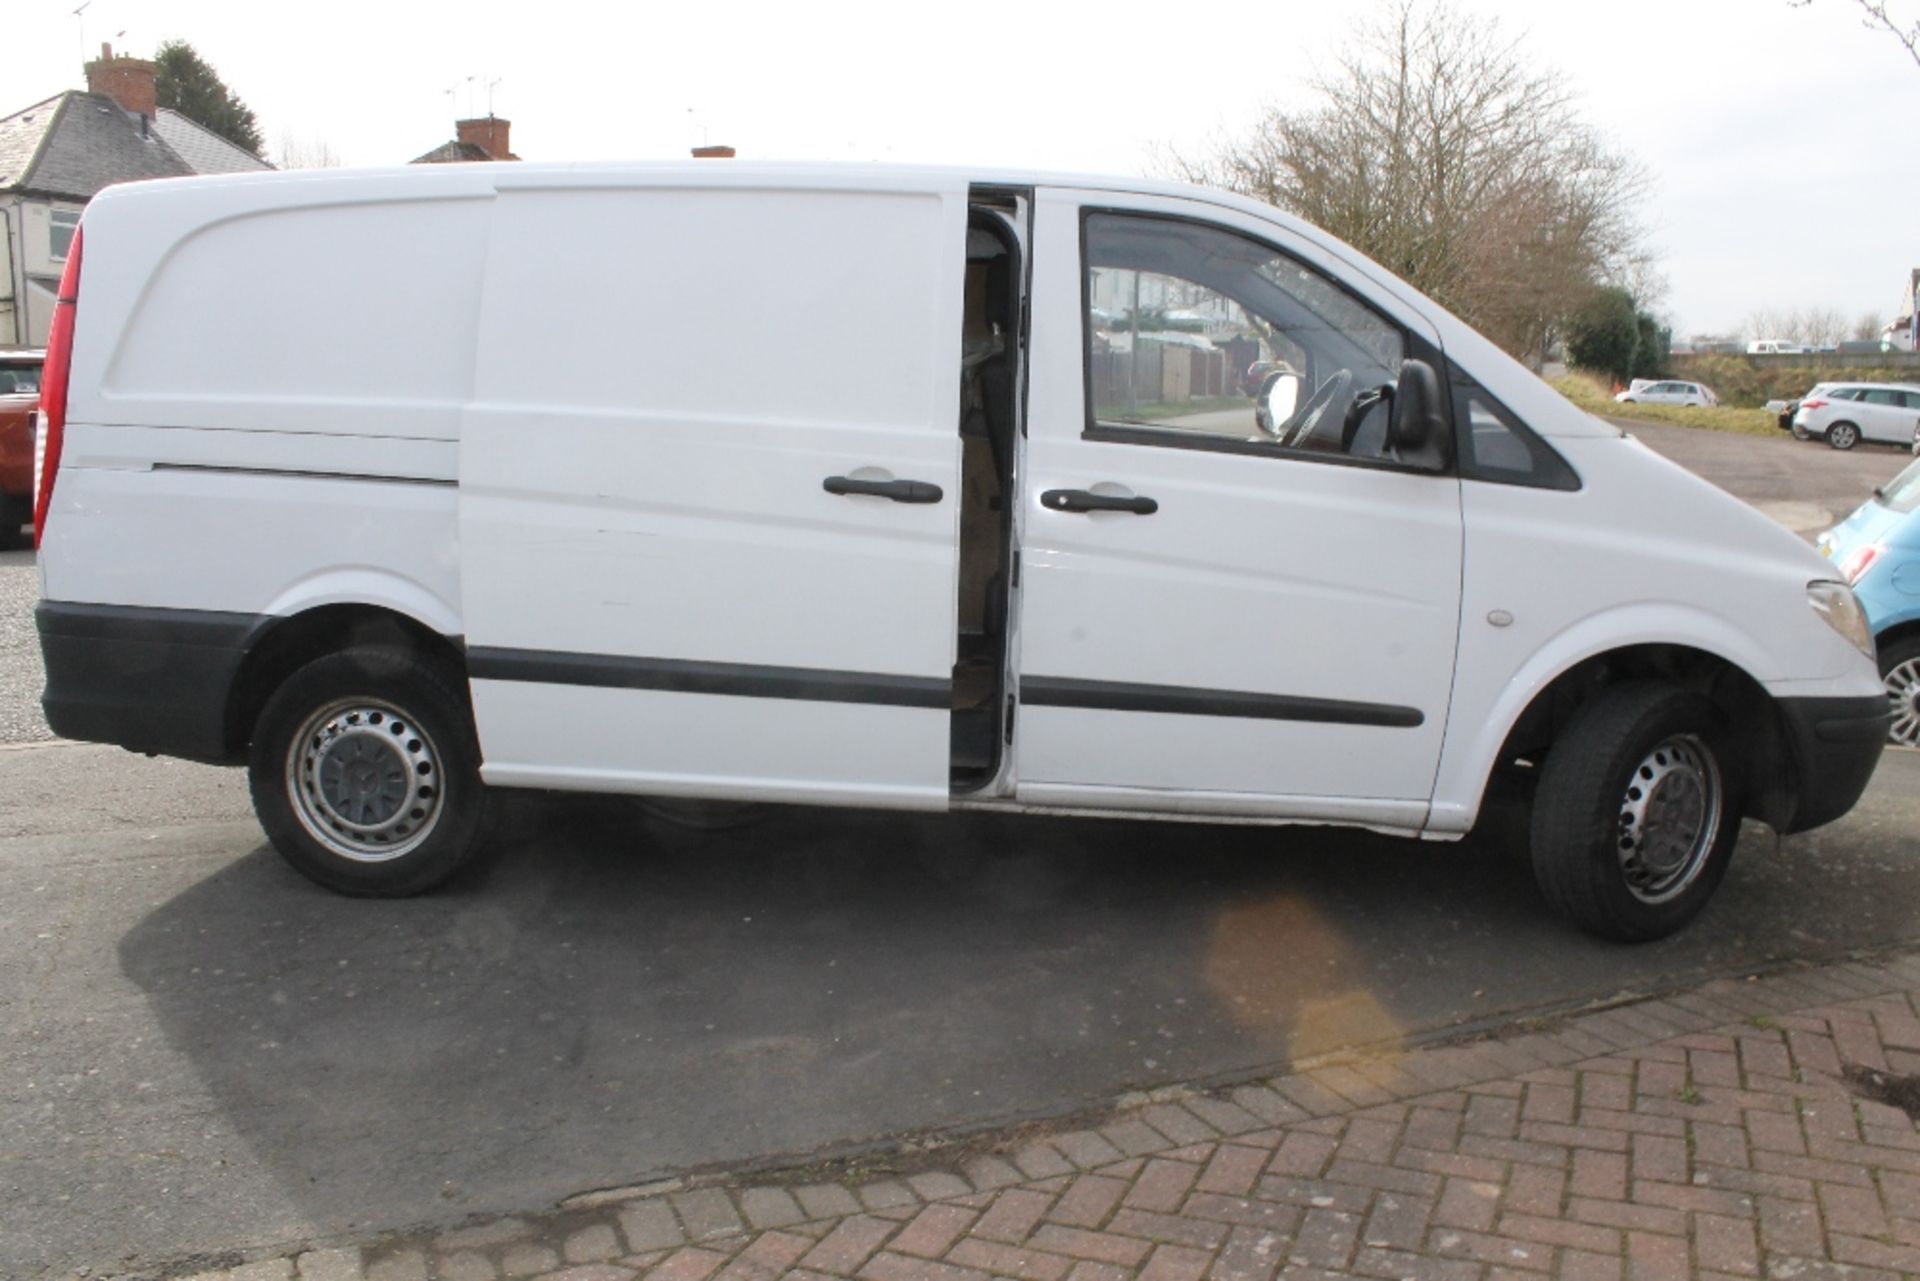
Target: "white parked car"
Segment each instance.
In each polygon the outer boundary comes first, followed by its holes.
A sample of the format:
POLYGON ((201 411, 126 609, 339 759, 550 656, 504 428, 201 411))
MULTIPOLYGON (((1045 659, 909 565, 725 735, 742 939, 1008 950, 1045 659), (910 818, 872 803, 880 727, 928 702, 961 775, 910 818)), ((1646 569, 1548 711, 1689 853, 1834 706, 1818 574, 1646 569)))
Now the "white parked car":
POLYGON ((1862 440, 1912 447, 1920 437, 1920 386, 1908 384, 1834 383, 1821 385, 1801 401, 1792 418, 1792 433, 1797 437, 1823 439, 1834 449, 1849 450, 1862 440))
POLYGON ((1747 354, 1809 354, 1814 349, 1809 344, 1777 339, 1759 339, 1748 342, 1747 354))
POLYGON ((248 767, 257 814, 274 846, 307 877, 352 895, 420 892, 476 855, 491 786, 888 807, 1354 825, 1451 842, 1473 828, 1492 785, 1532 795, 1532 864, 1551 904, 1590 931, 1627 940, 1668 934, 1708 902, 1747 815, 1794 832, 1836 819, 1862 794, 1886 738, 1887 706, 1858 604, 1834 569, 1777 524, 1573 406, 1471 328, 1342 244, 1262 203, 1151 182, 1001 172, 707 163, 667 166, 478 165, 232 176, 116 185, 90 203, 68 260, 48 356, 38 619, 51 727, 63 736, 248 767), (1222 322, 1212 341, 1238 361, 1286 363, 1254 403, 1213 391, 1223 362, 1178 345, 1098 343, 1099 317, 1141 299, 1172 298, 1222 322))
POLYGON ((1717 396, 1702 383, 1676 380, 1634 380, 1629 387, 1615 395, 1616 402, 1688 406, 1712 406, 1718 404, 1717 396))

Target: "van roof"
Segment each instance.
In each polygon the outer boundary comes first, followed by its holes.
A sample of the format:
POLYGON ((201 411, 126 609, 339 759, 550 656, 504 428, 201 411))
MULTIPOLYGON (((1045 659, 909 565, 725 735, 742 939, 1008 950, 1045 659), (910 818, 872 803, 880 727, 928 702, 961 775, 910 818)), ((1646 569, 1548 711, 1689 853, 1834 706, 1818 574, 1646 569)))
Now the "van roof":
POLYGON ((1274 214, 1272 206, 1217 189, 1143 177, 973 166, 703 159, 666 161, 486 162, 449 166, 408 165, 205 175, 118 185, 107 192, 117 198, 165 188, 294 183, 320 185, 399 181, 422 188, 491 186, 506 189, 636 185, 645 186, 720 185, 753 188, 842 189, 909 192, 952 187, 956 182, 989 187, 1051 186, 1197 197, 1274 214))

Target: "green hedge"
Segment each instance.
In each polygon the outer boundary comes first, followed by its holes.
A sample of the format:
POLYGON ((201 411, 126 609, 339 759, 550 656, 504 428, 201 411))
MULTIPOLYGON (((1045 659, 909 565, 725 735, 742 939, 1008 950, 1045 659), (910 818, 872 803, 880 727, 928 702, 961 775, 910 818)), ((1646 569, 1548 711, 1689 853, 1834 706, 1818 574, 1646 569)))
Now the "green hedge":
POLYGON ((1827 365, 1755 364, 1738 355, 1696 355, 1675 357, 1672 362, 1673 376, 1707 384, 1725 406, 1757 408, 1770 399, 1797 400, 1817 382, 1920 382, 1920 370, 1909 368, 1869 367, 1838 367, 1827 365))
POLYGON ((1608 418, 1659 422, 1677 426, 1767 437, 1781 437, 1776 416, 1760 409, 1730 407, 1724 404, 1713 408, 1617 403, 1613 399, 1603 376, 1582 372, 1572 372, 1549 381, 1552 386, 1581 409, 1608 418))

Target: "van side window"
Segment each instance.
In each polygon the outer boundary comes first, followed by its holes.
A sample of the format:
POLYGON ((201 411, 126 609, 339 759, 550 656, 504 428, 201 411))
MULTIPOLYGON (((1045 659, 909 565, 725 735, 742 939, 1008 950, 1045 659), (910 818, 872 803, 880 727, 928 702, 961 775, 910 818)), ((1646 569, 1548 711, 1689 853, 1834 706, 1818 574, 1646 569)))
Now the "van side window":
POLYGON ((1384 459, 1387 406, 1378 389, 1394 383, 1408 348, 1405 332, 1321 273, 1271 247, 1224 229, 1189 221, 1121 213, 1089 212, 1084 223, 1088 435, 1243 452, 1281 451, 1368 460, 1384 459))
POLYGON ((1580 480, 1569 464, 1551 447, 1457 366, 1450 366, 1449 378, 1454 394, 1461 477, 1468 479, 1504 484, 1569 491, 1581 489, 1580 480))

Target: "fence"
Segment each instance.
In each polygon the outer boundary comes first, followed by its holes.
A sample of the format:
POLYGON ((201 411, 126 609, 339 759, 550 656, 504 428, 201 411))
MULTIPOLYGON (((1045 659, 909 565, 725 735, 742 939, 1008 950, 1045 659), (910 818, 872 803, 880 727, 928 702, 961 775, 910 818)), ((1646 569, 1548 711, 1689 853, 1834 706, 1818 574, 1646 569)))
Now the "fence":
POLYGON ((1220 350, 1203 350, 1141 336, 1135 352, 1094 351, 1090 359, 1093 405, 1107 407, 1147 404, 1179 404, 1197 398, 1237 394, 1238 390, 1228 353, 1220 350), (1129 376, 1133 385, 1129 396, 1129 376))

